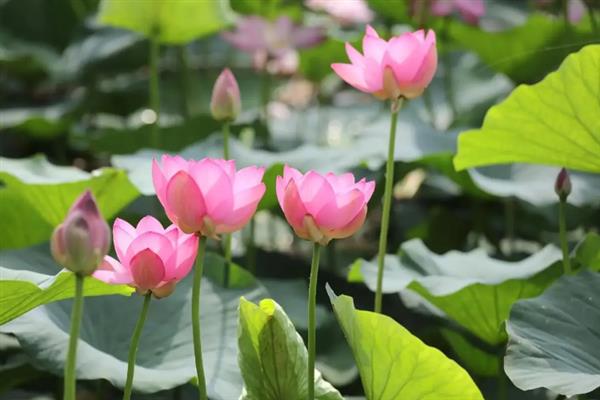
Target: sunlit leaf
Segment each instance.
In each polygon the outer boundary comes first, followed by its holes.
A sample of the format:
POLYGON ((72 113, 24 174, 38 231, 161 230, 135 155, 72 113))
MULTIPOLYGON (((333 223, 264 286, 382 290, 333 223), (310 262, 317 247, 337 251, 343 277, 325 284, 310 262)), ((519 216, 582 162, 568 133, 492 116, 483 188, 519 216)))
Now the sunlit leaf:
POLYGON ((440 351, 427 345, 388 316, 367 311, 356 310, 352 298, 347 296, 337 296, 328 288, 329 294, 335 313, 353 352, 361 377, 367 400, 390 400, 405 399, 422 400, 447 399, 465 400, 472 399, 484 400, 479 390, 467 372, 440 351))
POLYGON ((459 137, 458 152, 454 160, 455 166, 458 170, 478 166, 517 162, 557 165, 578 170, 599 173, 600 167, 600 108, 600 45, 590 45, 567 58, 556 72, 552 73, 539 83, 531 86, 523 85, 517 88, 505 101, 489 110, 481 129, 463 132, 459 137))

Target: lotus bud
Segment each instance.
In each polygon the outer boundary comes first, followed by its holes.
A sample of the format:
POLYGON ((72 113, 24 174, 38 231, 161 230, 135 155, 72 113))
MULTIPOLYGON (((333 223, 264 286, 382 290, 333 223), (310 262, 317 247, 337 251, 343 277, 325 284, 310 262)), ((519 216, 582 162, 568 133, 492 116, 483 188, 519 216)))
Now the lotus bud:
POLYGON ((568 171, 564 168, 562 168, 557 177, 555 183, 555 191, 561 200, 563 200, 567 198, 571 192, 572 188, 570 177, 568 171))
POLYGON ((239 115, 241 108, 240 91, 234 75, 227 67, 221 73, 217 79, 213 89, 210 108, 211 107, 211 115, 217 120, 234 120, 239 115))
POLYGON ((77 274, 86 276, 92 274, 101 263, 104 257, 108 253, 110 242, 110 233, 108 225, 99 212, 95 199, 89 190, 76 200, 69 210, 64 222, 57 226, 52 235, 51 242, 51 251, 54 258, 61 266, 77 274))

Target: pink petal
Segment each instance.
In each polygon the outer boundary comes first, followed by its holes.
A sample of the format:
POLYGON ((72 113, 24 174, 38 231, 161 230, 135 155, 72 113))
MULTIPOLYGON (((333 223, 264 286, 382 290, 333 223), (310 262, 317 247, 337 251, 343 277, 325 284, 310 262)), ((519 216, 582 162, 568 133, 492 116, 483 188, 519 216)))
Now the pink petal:
POLYGON ((303 222, 304 216, 308 214, 306 209, 300 196, 296 182, 294 180, 290 180, 285 190, 283 201, 279 202, 288 223, 295 229, 303 230, 303 222))
POLYGON ((164 229, 161 223, 156 219, 149 215, 142 218, 138 223, 136 229, 136 234, 139 235, 145 232, 153 232, 164 233, 164 229))
POLYGON ((178 281, 184 278, 191 270, 195 262, 198 248, 198 236, 194 235, 186 235, 182 233, 178 242, 176 250, 166 264, 166 268, 164 280, 168 281, 173 280, 178 281))
POLYGON ((300 196, 308 213, 314 217, 321 209, 324 205, 335 199, 335 193, 327 180, 321 175, 313 171, 309 171, 304 177, 299 186, 299 190, 300 196))
POLYGON ((286 189, 288 184, 291 179, 295 179, 298 183, 302 179, 303 175, 297 170, 284 164, 283 175, 276 178, 276 194, 280 205, 283 204, 286 189))
POLYGON ((321 42, 325 39, 325 35, 322 29, 317 27, 296 27, 293 32, 292 39, 292 46, 296 48, 306 48, 314 46, 321 42))
POLYGON ((167 181, 177 173, 182 170, 184 171, 188 171, 190 163, 180 156, 178 155, 172 156, 165 154, 161 158, 161 164, 163 173, 167 181))
POLYGON ((356 66, 352 64, 335 63, 331 65, 332 68, 337 75, 343 80, 355 88, 364 92, 370 92, 369 88, 365 79, 363 70, 356 66))
POLYGON ((163 207, 167 208, 166 197, 165 193, 166 189, 167 181, 157 161, 154 158, 152 161, 152 173, 153 185, 157 196, 160 202, 163 207))
POLYGON ((248 189, 256 186, 261 183, 265 170, 263 167, 250 166, 242 169, 235 173, 233 188, 235 194, 242 192, 248 189))
POLYGON ((204 159, 190 168, 190 172, 197 186, 200 190, 206 207, 206 214, 216 223, 224 219, 232 211, 233 205, 233 182, 228 173, 223 167, 223 164, 211 159, 204 159))
POLYGON ((130 270, 135 286, 142 290, 150 290, 158 286, 165 276, 165 270, 162 258, 149 249, 145 249, 134 255, 130 262, 130 270))
POLYGON ((388 42, 378 37, 367 35, 363 37, 363 53, 365 58, 369 58, 378 63, 382 63, 381 62, 388 46, 388 42))
POLYGON ((136 237, 135 228, 125 221, 117 217, 113 225, 113 241, 116 253, 118 257, 122 262, 125 260, 125 256, 127 249, 132 241, 136 237))
POLYGON ((350 43, 346 42, 345 45, 345 49, 348 56, 352 64, 359 68, 363 68, 364 64, 364 59, 363 55, 354 48, 350 43))
POLYGON ((426 54, 421 47, 423 44, 415 37, 410 33, 406 33, 398 37, 391 39, 388 49, 385 55, 384 64, 392 68, 395 79, 400 87, 410 83, 417 73, 423 62, 426 54))
MULTIPOLYGON (((451 14, 454 8, 454 4, 457 0, 434 0, 431 4, 430 9, 432 14, 436 16, 446 16, 451 14)), ((469 0, 467 1, 473 1, 469 0)))
POLYGON ((232 211, 231 215, 226 218, 221 225, 217 225, 217 233, 228 233, 236 231, 240 229, 247 224, 250 219, 255 212, 258 205, 267 188, 266 187, 263 182, 242 192, 236 194, 234 210, 232 211))
POLYGON ((378 38, 379 38, 379 36, 377 32, 373 29, 371 25, 367 25, 366 27, 366 31, 365 35, 372 36, 378 38))
POLYGON ((383 71, 382 67, 379 63, 374 60, 365 58, 365 65, 363 73, 368 92, 373 93, 382 90, 383 86, 383 71))
POLYGON ((131 243, 127 250, 125 258, 123 261, 124 266, 131 268, 131 259, 138 253, 144 250, 149 249, 163 260, 164 265, 176 249, 168 238, 163 234, 152 232, 145 232, 135 238, 131 243))
POLYGON ((366 205, 355 217, 351 222, 342 228, 329 232, 328 236, 333 239, 340 239, 348 237, 352 235, 363 225, 366 218, 367 210, 366 205))
POLYGON ((318 226, 329 230, 340 229, 348 225, 365 206, 365 200, 362 191, 354 188, 352 191, 341 194, 336 194, 336 197, 322 207, 318 214, 315 216, 315 220, 318 226))
POLYGON ((265 32, 267 23, 263 18, 252 16, 240 20, 237 25, 237 30, 234 32, 226 32, 222 33, 222 37, 231 44, 242 51, 249 52, 254 52, 259 50, 266 49, 265 32))
POLYGON ((355 184, 354 174, 350 173, 346 173, 338 176, 332 173, 325 174, 325 176, 335 192, 341 192, 350 190, 355 184))
POLYGON ((201 231, 203 224, 203 219, 206 214, 206 209, 203 196, 194 179, 184 171, 179 171, 169 182, 166 189, 166 200, 174 218, 173 222, 182 230, 187 233, 195 233, 201 231))
POLYGON ((132 278, 128 270, 121 265, 118 261, 113 258, 109 256, 105 256, 102 263, 100 265, 97 270, 93 273, 93 277, 102 281, 111 284, 131 284, 132 278))
MULTIPOLYGON (((584 15, 585 9, 585 5, 582 0, 568 0, 568 14, 569 22, 574 23, 578 23, 584 15)), ((482 11, 480 16, 476 14, 471 11, 475 16, 479 17, 483 15, 482 11)), ((482 10, 484 6, 482 3, 481 8, 482 6, 482 10)))

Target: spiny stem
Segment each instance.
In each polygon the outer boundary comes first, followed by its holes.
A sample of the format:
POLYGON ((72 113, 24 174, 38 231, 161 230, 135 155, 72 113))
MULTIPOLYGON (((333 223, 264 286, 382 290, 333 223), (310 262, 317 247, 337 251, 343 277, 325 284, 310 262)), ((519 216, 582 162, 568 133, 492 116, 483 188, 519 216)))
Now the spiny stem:
POLYGON ((375 312, 380 314, 382 307, 382 286, 383 280, 384 260, 387 247, 387 241, 391 208, 392 200, 392 192, 394 181, 394 166, 395 140, 397 120, 398 115, 402 102, 402 98, 392 101, 391 112, 391 119, 388 149, 388 155, 386 167, 384 196, 383 201, 384 201, 381 222, 381 227, 379 241, 378 264, 377 285, 375 297, 375 312))
POLYGON ((206 247, 206 237, 200 237, 199 242, 197 260, 194 275, 192 295, 192 319, 193 337, 195 361, 197 373, 197 381, 199 393, 199 400, 208 400, 206 384, 202 356, 200 322, 200 301, 201 283, 203 272, 203 265, 206 247))
POLYGON ((563 268, 565 274, 571 274, 571 268, 566 231, 566 207, 567 203, 566 200, 566 196, 560 196, 559 207, 559 233, 562 251, 563 257, 563 268))
POLYGON ((147 315, 152 294, 149 291, 144 297, 142 309, 134 330, 129 349, 127 376, 124 391, 123 400, 129 400, 131 397, 136 358, 139 341, 147 315))
POLYGON ((75 273, 75 294, 71 317, 71 324, 67 360, 65 365, 64 378, 64 400, 76 400, 76 358, 77 346, 83 310, 83 302, 84 276, 75 273))
POLYGON ((321 246, 317 243, 314 242, 309 285, 308 318, 308 400, 314 400, 314 373, 315 365, 316 343, 316 318, 315 314, 316 306, 316 295, 318 276, 318 272, 321 246))

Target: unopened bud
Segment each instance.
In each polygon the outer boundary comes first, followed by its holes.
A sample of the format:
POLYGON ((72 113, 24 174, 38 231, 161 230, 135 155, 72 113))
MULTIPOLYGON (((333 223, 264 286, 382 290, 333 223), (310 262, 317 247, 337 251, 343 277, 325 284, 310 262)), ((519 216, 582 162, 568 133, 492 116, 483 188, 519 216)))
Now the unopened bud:
POLYGON ((240 114, 241 106, 240 91, 236 80, 232 72, 227 68, 225 68, 218 77, 213 88, 211 103, 211 112, 213 117, 217 120, 234 120, 240 114))
POLYGON ((568 171, 564 168, 562 168, 557 177, 555 183, 555 191, 558 196, 562 199, 566 199, 571 192, 572 188, 570 177, 568 171))
POLYGON ((94 198, 90 191, 87 191, 79 197, 71 207, 63 223, 54 230, 51 240, 51 249, 53 257, 63 267, 77 274, 86 275, 92 274, 100 264, 108 252, 110 244, 110 231, 106 222, 101 216, 94 198))

